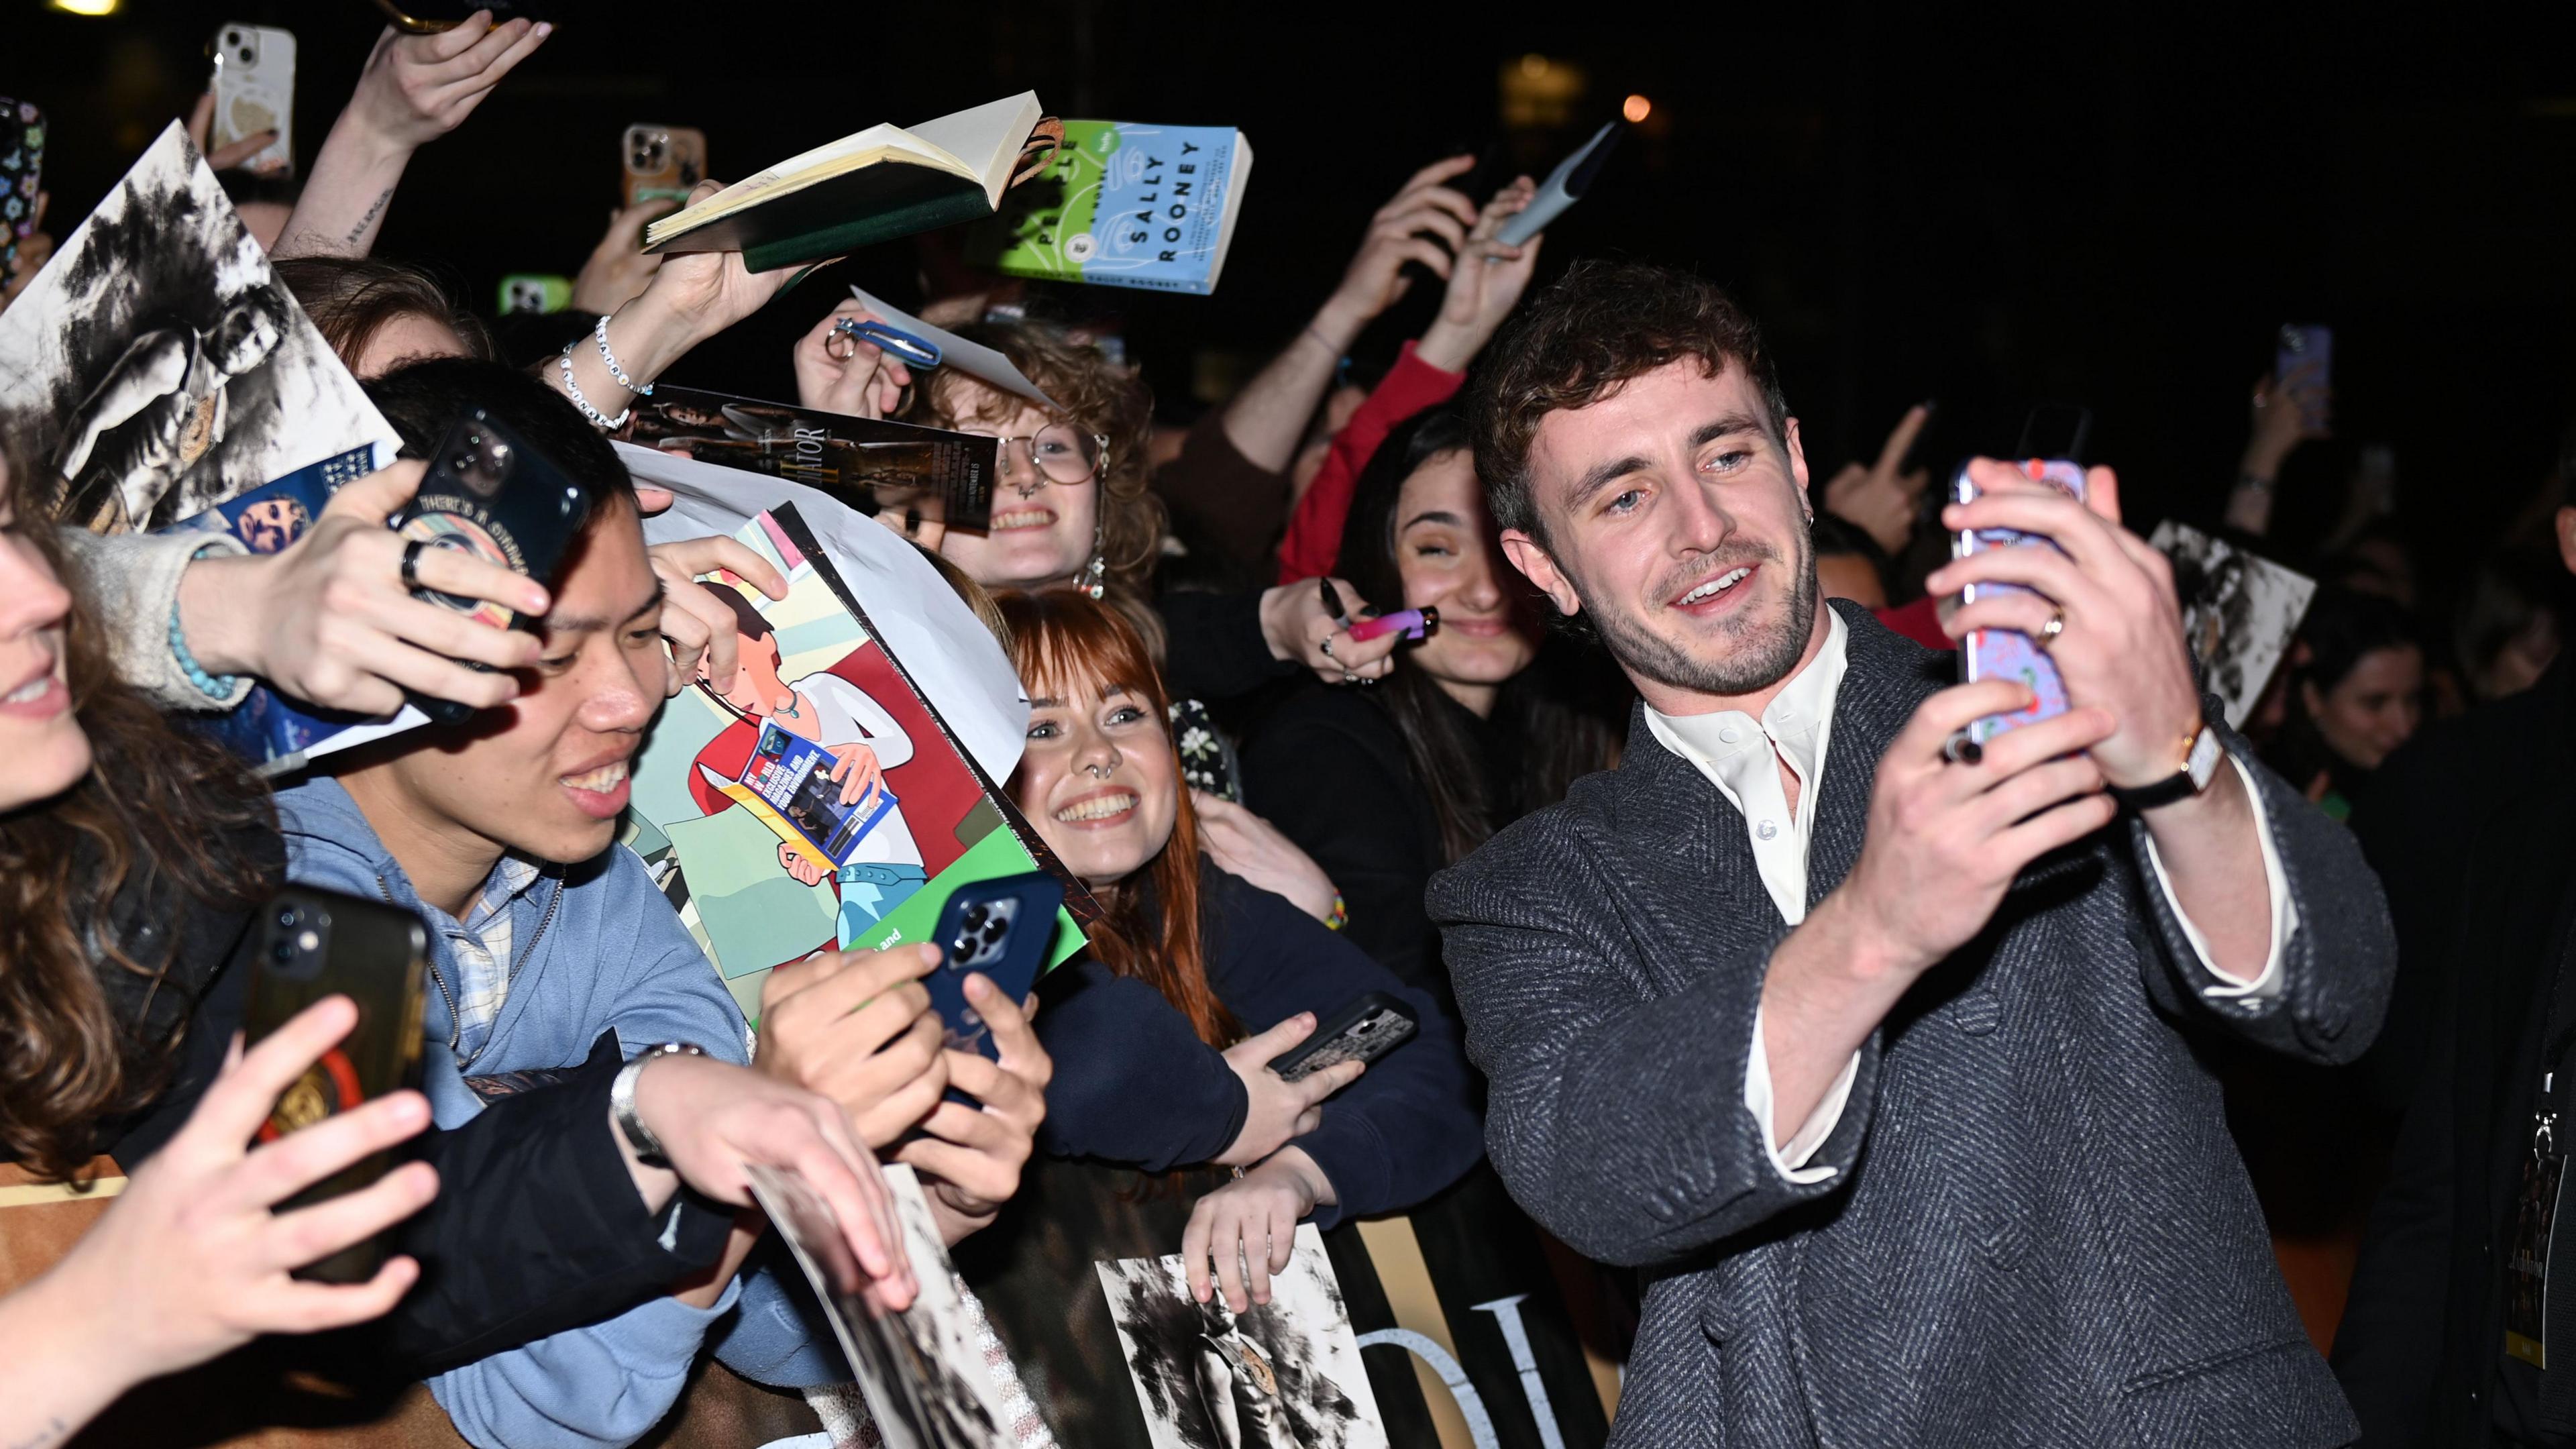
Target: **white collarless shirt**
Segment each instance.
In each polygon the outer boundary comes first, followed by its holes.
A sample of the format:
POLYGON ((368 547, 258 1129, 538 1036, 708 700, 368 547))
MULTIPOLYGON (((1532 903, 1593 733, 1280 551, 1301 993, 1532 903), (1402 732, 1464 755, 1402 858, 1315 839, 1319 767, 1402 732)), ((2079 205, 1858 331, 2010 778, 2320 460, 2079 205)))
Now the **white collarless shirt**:
MULTIPOLYGON (((1805 920, 1811 823, 1827 760, 1833 712, 1848 665, 1848 625, 1828 607, 1828 637, 1814 659, 1781 689, 1759 719, 1734 709, 1679 717, 1646 708, 1649 731, 1659 743, 1697 768, 1738 812, 1764 885, 1784 921, 1794 927, 1805 920), (1799 781, 1798 804, 1791 810, 1780 775, 1783 764, 1799 781)), ((1855 1053, 1805 1123, 1784 1143, 1774 1144, 1772 1088, 1760 1010, 1757 1005, 1744 1096, 1778 1172, 1794 1183, 1827 1180, 1835 1169, 1805 1165, 1838 1124, 1856 1079, 1859 1055, 1855 1053)), ((2213 999, 2269 995, 2277 990, 2283 948, 2296 923, 2263 801, 2246 769, 2230 755, 2252 801, 2271 908, 2270 944, 2263 970, 2252 982, 2208 988, 2213 999)), ((2211 962, 2205 936, 2183 911, 2150 840, 2148 864, 2205 969, 2223 983, 2232 981, 2211 962)))

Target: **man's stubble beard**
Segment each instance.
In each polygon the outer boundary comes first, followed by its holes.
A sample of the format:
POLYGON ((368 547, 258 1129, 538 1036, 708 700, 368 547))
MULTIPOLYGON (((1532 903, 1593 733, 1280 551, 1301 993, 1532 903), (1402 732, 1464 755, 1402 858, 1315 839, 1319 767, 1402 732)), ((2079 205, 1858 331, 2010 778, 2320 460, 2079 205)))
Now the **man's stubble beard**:
POLYGON ((1721 697, 1753 694, 1783 680, 1798 663, 1812 632, 1821 597, 1809 529, 1802 528, 1796 538, 1788 616, 1780 628, 1758 631, 1727 629, 1736 646, 1714 661, 1697 658, 1627 614, 1585 606, 1606 647, 1624 668, 1670 688, 1721 697))

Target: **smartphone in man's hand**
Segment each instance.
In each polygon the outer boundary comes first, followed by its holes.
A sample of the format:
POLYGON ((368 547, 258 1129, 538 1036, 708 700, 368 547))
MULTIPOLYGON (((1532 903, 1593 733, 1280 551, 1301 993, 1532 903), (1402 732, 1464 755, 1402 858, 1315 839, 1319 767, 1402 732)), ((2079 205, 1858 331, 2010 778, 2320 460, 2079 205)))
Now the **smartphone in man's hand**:
MULTIPOLYGON (((1971 631, 1962 643, 1964 682, 2006 678, 2029 687, 2035 701, 2021 712, 1983 717, 1970 725, 1967 737, 1981 747, 2006 730, 2064 714, 2070 706, 2062 679, 2042 645, 2029 635, 2014 630, 1980 629, 1971 631)), ((2010 529, 1961 530, 1954 543, 1954 556, 1961 558, 1996 547, 2057 546, 2046 537, 2010 529)), ((2047 483, 2081 503, 2085 496, 2084 468, 2069 459, 2032 459, 2023 465, 2026 475, 2047 483)), ((1992 582, 1967 585, 1961 603, 1972 603, 1989 592, 2031 592, 2019 584, 1992 582)), ((1973 501, 1980 492, 1963 465, 1953 484, 1953 498, 1962 505, 1973 501)))

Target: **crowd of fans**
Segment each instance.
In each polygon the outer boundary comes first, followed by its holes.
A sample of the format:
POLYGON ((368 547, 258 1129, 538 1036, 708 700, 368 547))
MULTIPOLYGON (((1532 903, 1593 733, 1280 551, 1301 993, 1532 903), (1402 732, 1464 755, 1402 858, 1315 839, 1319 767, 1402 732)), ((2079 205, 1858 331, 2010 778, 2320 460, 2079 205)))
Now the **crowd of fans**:
MULTIPOLYGON (((133 1388, 267 1335, 314 1334, 314 1357, 421 1381, 474 1444, 630 1444, 665 1419, 704 1354, 754 1382, 801 1389, 850 1376, 750 1205, 749 1168, 795 1166, 829 1199, 882 1304, 914 1294, 877 1161, 912 1163, 973 1288, 1000 1291, 1038 1265, 969 1239, 1040 1231, 1043 1211, 1154 1179, 1183 1185, 1175 1239, 1198 1296, 1263 1302, 1297 1227, 1408 1209, 1482 1173, 1484 1093, 1424 892, 1432 877, 1640 744, 1629 682, 1507 560, 1458 393, 1534 278, 1543 243, 1496 240, 1535 188, 1457 191, 1471 157, 1426 165, 1377 212, 1336 288, 1241 391, 1184 433, 1154 424, 1153 385, 1083 332, 976 291, 927 298, 923 315, 1003 354, 1062 410, 849 342, 835 305, 794 345, 799 402, 1002 439, 990 531, 911 530, 1003 643, 1032 704, 1011 798, 1106 914, 1027 1008, 976 979, 1000 1059, 947 1048, 923 985, 935 948, 825 954, 771 975, 757 1038, 642 864, 555 785, 621 763, 683 683, 735 672, 731 608, 692 581, 721 567, 781 595, 774 571, 730 539, 647 546, 640 521, 670 500, 634 483, 584 411, 615 415, 692 348, 764 307, 814 305, 731 254, 640 256, 645 209, 616 217, 574 295, 614 348, 509 352, 430 270, 368 254, 409 153, 457 126, 550 32, 517 22, 381 42, 293 202, 243 205, 279 276, 403 438, 402 463, 344 486, 315 528, 270 556, 162 537, 101 537, 42 515, 41 460, 0 443, 0 1150, 35 1181, 73 1180, 111 1156, 132 1184, 53 1266, 0 1301, 0 1441, 53 1444, 133 1388), (244 1052, 236 1040, 256 910, 284 880, 381 896, 432 926, 426 1083, 272 1143, 252 1142, 276 1095, 352 1027, 349 1004, 327 1000, 244 1052), (559 463, 594 503, 574 562, 549 585, 441 552, 419 564, 422 585, 546 617, 542 633, 489 631, 411 596, 386 519, 409 498, 449 420, 481 407, 559 463), (382 713, 413 691, 491 711, 472 731, 412 735, 270 785, 187 723, 238 704, 252 679, 328 708, 382 713), (1414 1004, 1419 1037, 1384 1060, 1285 1080, 1264 1065, 1369 990, 1414 1004), (1415 285, 1442 289, 1435 317, 1369 388, 1345 380, 1354 340, 1415 285), (287 1213, 272 1208, 355 1160, 407 1142, 408 1163, 359 1193, 287 1213), (388 1230, 396 1251, 364 1284, 306 1283, 291 1269, 388 1230), (1354 639, 1350 620, 1407 607, 1439 611, 1427 639, 1354 639), (657 1156, 613 1124, 620 1077, 657 1156), (689 1043, 627 1075, 628 1056, 659 1042, 689 1043), (515 1073, 542 1086, 487 1094, 476 1081, 515 1073), (1204 760, 1176 717, 1223 736, 1204 760)), ((2324 400, 2263 379, 2219 535, 2314 574, 2321 588, 2245 733, 2272 769, 2359 834, 2383 876, 2433 878, 2476 829, 2419 830, 2425 752, 2519 697, 2565 698, 2559 643, 2576 552, 2576 498, 2541 497, 2441 613, 2391 509, 2388 460, 2366 454, 2329 536, 2295 549, 2267 536, 2284 462, 2326 433, 2324 400)), ((1942 544, 1913 408, 1875 459, 1816 474, 1813 549, 1825 591, 1938 648, 1953 648, 1919 559, 1942 544)), ((2264 1153, 2321 1121, 2384 1162, 2400 1111, 2457 1053, 2436 1031, 2466 900, 2447 878, 2391 900, 2407 954, 2367 1091, 2315 1090, 2316 1118, 2239 1122, 2258 1183, 2273 1191, 2264 1153)), ((2357 1232, 2377 1166, 2295 1230, 2357 1232)), ((13 298, 47 253, 22 249, 13 298)))

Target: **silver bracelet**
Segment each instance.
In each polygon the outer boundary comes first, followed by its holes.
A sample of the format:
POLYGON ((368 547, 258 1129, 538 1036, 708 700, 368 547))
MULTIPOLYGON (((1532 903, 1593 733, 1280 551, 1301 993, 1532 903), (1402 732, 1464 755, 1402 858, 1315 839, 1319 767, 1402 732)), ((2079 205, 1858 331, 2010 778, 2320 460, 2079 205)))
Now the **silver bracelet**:
POLYGON ((621 1135, 643 1165, 656 1168, 667 1168, 671 1166, 661 1142, 640 1119, 634 1103, 635 1088, 642 1069, 655 1058, 673 1055, 707 1056, 705 1049, 694 1044, 665 1042, 647 1048, 625 1063, 612 1081, 610 1100, 613 1120, 621 1135))
POLYGON ((631 406, 612 418, 604 415, 586 399, 575 380, 572 364, 572 355, 578 340, 566 344, 559 357, 559 367, 566 391, 571 401, 593 425, 603 430, 612 431, 624 426, 631 417, 631 406))
POLYGON ((654 383, 636 383, 622 368, 611 351, 607 337, 608 316, 603 315, 598 318, 593 331, 597 351, 613 378, 622 386, 639 396, 652 396, 654 389, 654 383))

